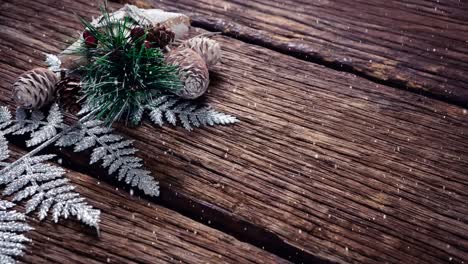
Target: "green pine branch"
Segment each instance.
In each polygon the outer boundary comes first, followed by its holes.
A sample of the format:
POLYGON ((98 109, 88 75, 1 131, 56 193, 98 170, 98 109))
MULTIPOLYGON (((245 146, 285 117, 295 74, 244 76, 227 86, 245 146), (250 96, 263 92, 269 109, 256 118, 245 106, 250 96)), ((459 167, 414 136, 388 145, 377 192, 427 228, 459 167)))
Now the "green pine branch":
POLYGON ((84 42, 77 53, 88 58, 89 64, 79 69, 83 72, 81 93, 83 101, 88 109, 92 109, 94 117, 103 120, 109 124, 119 120, 127 122, 135 123, 135 116, 140 116, 145 105, 161 95, 174 92, 182 86, 177 73, 177 67, 165 64, 163 52, 158 48, 147 48, 144 44, 145 35, 133 40, 130 34, 131 30, 138 25, 129 18, 122 20, 116 20, 109 15, 105 5, 101 9, 103 14, 101 28, 81 19, 85 28, 97 41, 97 47, 88 47, 84 42))

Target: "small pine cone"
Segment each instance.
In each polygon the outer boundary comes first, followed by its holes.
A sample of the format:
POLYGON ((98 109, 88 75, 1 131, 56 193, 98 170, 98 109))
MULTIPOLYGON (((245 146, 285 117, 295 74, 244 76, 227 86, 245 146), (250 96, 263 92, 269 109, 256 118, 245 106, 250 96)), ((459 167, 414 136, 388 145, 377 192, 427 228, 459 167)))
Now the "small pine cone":
POLYGON ((151 43, 152 47, 157 47, 162 49, 172 42, 174 41, 175 37, 174 31, 173 33, 170 28, 166 28, 166 26, 164 25, 157 25, 149 30, 147 34, 147 40, 151 43))
POLYGON ((13 91, 12 97, 18 106, 28 109, 38 109, 51 102, 54 98, 56 83, 60 80, 55 73, 45 68, 35 68, 20 75, 13 85, 12 89, 13 91))
POLYGON ((194 99, 203 95, 206 91, 209 84, 209 73, 205 61, 196 52, 189 48, 185 48, 181 47, 181 48, 174 49, 167 54, 166 59, 167 63, 178 67, 178 75, 184 87, 179 90, 176 94, 181 97, 187 99, 194 99))
POLYGON ((79 96, 79 92, 81 88, 79 79, 74 78, 70 77, 66 77, 56 84, 56 97, 59 104, 61 108, 70 113, 75 114, 81 110, 81 106, 78 102, 79 96))
POLYGON ((185 41, 182 45, 192 49, 200 55, 205 61, 207 66, 210 68, 215 65, 220 61, 221 57, 221 49, 219 43, 216 41, 206 37, 195 37, 185 41))

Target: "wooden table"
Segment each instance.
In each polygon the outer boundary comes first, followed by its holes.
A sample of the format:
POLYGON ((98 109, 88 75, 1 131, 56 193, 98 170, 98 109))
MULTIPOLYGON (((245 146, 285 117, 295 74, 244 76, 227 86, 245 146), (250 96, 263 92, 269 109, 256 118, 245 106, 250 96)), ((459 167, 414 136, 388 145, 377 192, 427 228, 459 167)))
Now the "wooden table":
MULTIPOLYGON (((21 260, 25 263, 364 263, 468 263, 468 65, 468 1, 408 0, 395 1, 335 0, 196 0, 135 0, 130 2, 141 7, 155 7, 189 14, 197 31, 222 31, 223 35, 215 37, 222 45, 224 56, 222 63, 215 68, 208 100, 217 108, 240 117, 241 123, 232 126, 199 129, 191 133, 175 127, 158 128, 146 123, 135 129, 118 127, 118 131, 135 140, 141 156, 162 184, 161 197, 152 199, 138 193, 131 196, 127 188, 109 178, 97 167, 87 167, 87 156, 61 151, 68 175, 94 206, 102 210, 101 237, 76 222, 66 221, 55 224, 31 220, 35 230, 27 235, 34 240, 21 260)), ((0 102, 13 107, 10 97, 10 86, 19 73, 43 64, 43 52, 58 54, 78 36, 81 26, 74 13, 89 18, 98 15, 98 1, 92 0, 1 0, 0 8, 0 102)), ((17 142, 14 153, 24 153, 24 144, 17 142)), ((124 3, 110 3, 113 9, 119 8, 124 3)))

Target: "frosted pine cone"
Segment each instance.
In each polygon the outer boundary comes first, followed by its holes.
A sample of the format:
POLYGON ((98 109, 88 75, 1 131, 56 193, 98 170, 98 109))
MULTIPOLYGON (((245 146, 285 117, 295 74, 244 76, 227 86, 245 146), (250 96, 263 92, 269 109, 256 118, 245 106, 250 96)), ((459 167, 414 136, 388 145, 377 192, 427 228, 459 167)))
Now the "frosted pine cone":
POLYGON ((55 86, 59 79, 54 72, 44 68, 35 68, 20 75, 13 85, 12 89, 13 91, 13 100, 21 107, 29 109, 38 109, 44 106, 53 100, 55 92, 55 86))
POLYGON ((200 55, 205 61, 207 66, 210 68, 219 62, 221 58, 221 49, 219 43, 216 41, 206 37, 195 37, 185 41, 181 46, 187 47, 192 49, 200 55))
POLYGON ((184 87, 177 92, 177 95, 186 99, 194 99, 204 94, 206 91, 209 84, 209 73, 205 61, 196 52, 189 48, 180 47, 171 51, 166 57, 166 63, 173 65, 178 66, 178 75, 184 87))

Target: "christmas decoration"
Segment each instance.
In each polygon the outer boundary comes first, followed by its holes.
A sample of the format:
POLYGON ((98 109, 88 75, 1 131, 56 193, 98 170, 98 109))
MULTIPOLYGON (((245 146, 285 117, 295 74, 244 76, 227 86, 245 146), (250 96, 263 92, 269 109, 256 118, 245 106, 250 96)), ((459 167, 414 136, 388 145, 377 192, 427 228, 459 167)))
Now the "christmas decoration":
MULTIPOLYGON (((146 42, 142 45, 138 45, 139 39, 146 37, 150 36, 151 31, 140 37, 141 32, 138 25, 131 26, 131 22, 127 17, 122 21, 114 21, 108 13, 103 9, 103 18, 105 22, 100 30, 88 22, 83 22, 87 29, 86 36, 93 36, 98 44, 90 50, 89 45, 85 41, 85 48, 76 52, 88 57, 90 63, 86 66, 79 69, 83 71, 81 92, 85 103, 88 108, 92 109, 91 114, 94 118, 101 119, 110 124, 116 121, 124 121, 133 125, 139 123, 139 118, 135 120, 135 116, 143 110, 145 104, 154 97, 166 93, 176 92, 181 86, 175 67, 165 63, 162 51, 158 48, 154 48, 146 42), (139 38, 133 41, 127 37, 127 32, 130 27, 129 35, 139 38)), ((163 40, 154 38, 153 42, 163 40)))
POLYGON ((189 48, 193 50, 203 58, 208 68, 210 68, 215 65, 220 61, 221 57, 221 49, 219 43, 216 41, 206 37, 195 37, 188 40, 184 41, 181 46, 189 48))
POLYGON ((31 109, 38 109, 42 107, 48 103, 52 100, 55 92, 55 86, 58 81, 58 78, 55 73, 50 70, 43 68, 36 68, 20 75, 13 85, 13 98, 16 103, 20 106, 24 108, 31 109))
POLYGON ((0 263, 14 262, 13 257, 21 255, 24 247, 22 243, 30 241, 19 233, 30 230, 27 224, 21 222, 25 219, 23 214, 5 210, 15 207, 19 202, 25 205, 24 214, 36 212, 40 221, 50 216, 54 222, 71 216, 99 231, 100 211, 92 207, 75 191, 62 168, 53 164, 55 156, 43 152, 53 145, 62 148, 72 147, 75 152, 87 150, 90 155, 90 164, 100 164, 111 175, 150 196, 159 196, 159 184, 148 170, 144 169, 142 160, 134 155, 138 151, 132 145, 132 141, 113 133, 111 126, 114 122, 136 125, 147 115, 154 124, 161 126, 167 123, 174 125, 181 124, 187 131, 196 127, 233 124, 238 121, 236 117, 219 112, 195 99, 205 94, 209 84, 209 74, 208 69, 220 61, 221 55, 220 45, 215 41, 201 36, 180 42, 181 38, 186 37, 191 20, 185 15, 155 9, 143 10, 131 5, 127 5, 114 13, 108 13, 106 7, 102 8, 102 16, 90 23, 83 20, 84 30, 79 39, 58 56, 47 54, 46 59, 49 69, 38 68, 21 74, 12 87, 13 97, 18 106, 15 118, 6 107, 0 107, 0 184, 5 186, 2 195, 11 197, 11 202, 0 202, 0 227, 0 263), (10 160, 6 135, 12 136, 19 135, 28 136, 25 147, 33 149, 15 161, 10 160), (60 107, 80 117, 74 124, 66 125, 60 107), (39 108, 45 109, 53 102, 46 116, 39 108), (176 48, 170 46, 175 40, 182 45, 176 48))
POLYGON ((0 200, 0 263, 7 264, 12 264, 16 263, 14 257, 21 256, 23 255, 25 247, 24 243, 32 241, 21 233, 27 232, 34 229, 25 222, 26 218, 25 215, 14 210, 8 210, 15 206, 15 204, 4 200, 0 200))
POLYGON ((204 94, 208 87, 209 83, 209 73, 205 61, 193 50, 189 48, 185 48, 181 47, 173 50, 166 56, 166 62, 177 67, 178 71, 178 75, 184 87, 174 93, 185 99, 194 99, 199 97, 204 94))
MULTIPOLYGON (((136 125, 140 123, 150 102, 160 97, 175 94, 184 99, 194 99, 203 95, 207 90, 209 82, 208 62, 211 67, 219 62, 221 55, 219 43, 206 37, 196 37, 183 42, 179 48, 174 48, 164 55, 165 47, 179 36, 184 36, 188 28, 189 19, 184 15, 156 10, 143 10, 127 4, 125 7, 113 13, 107 13, 106 8, 101 9, 104 15, 90 23, 83 20, 85 28, 82 39, 70 46, 64 53, 88 59, 88 63, 84 66, 76 68, 81 72, 80 100, 90 110, 93 118, 102 119, 109 124, 118 121, 125 121, 125 124, 136 125), (87 38, 92 43, 86 43, 87 38)), ((197 109, 206 108, 202 104, 197 109)), ((70 70, 65 73, 71 74, 70 70)), ((56 66, 51 64, 51 68, 56 66)), ((224 124, 220 122, 214 124, 224 124)))

